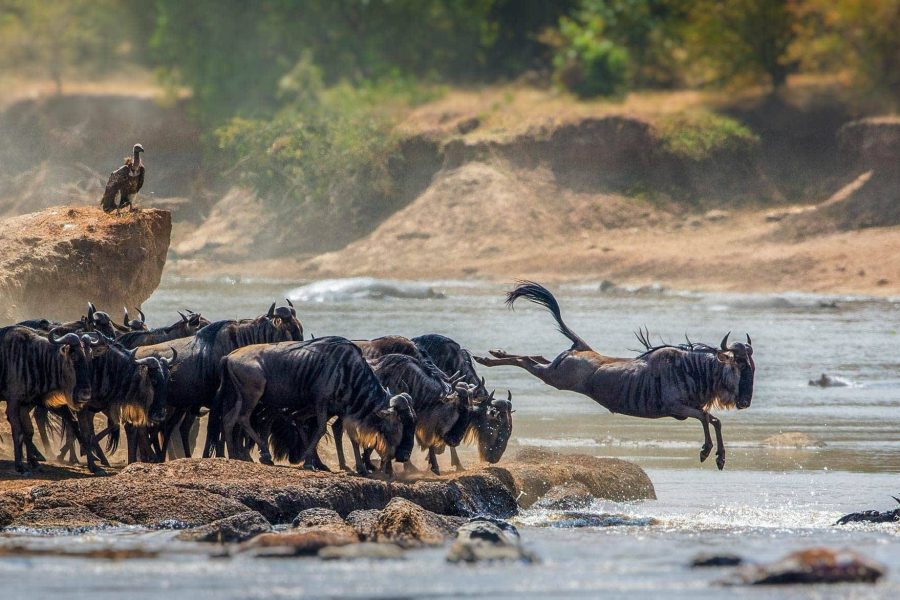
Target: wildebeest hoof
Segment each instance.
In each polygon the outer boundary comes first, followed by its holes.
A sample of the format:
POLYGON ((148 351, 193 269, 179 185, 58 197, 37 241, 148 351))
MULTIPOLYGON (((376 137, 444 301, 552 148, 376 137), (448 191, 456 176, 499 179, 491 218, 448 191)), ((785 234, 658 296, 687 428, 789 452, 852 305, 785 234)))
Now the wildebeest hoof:
POLYGON ((264 456, 260 456, 260 463, 266 465, 270 466, 274 466, 274 463, 271 457, 271 456, 266 455, 264 456))
POLYGON ((701 448, 700 453, 700 461, 701 463, 705 461, 708 457, 712 449, 712 445, 707 446, 705 445, 701 448))
POLYGON ((93 467, 95 468, 91 469, 91 473, 96 476, 104 476, 108 475, 107 471, 100 467, 93 467))
POLYGON ((508 357, 508 353, 505 351, 501 349, 491 349, 493 350, 489 350, 489 354, 497 358, 504 358, 508 357))
POLYGON ((314 463, 304 463, 303 468, 304 470, 313 471, 317 471, 319 470, 314 463))
POLYGON ((722 455, 717 455, 716 463, 719 470, 723 470, 725 465, 725 458, 724 454, 720 454, 722 455))

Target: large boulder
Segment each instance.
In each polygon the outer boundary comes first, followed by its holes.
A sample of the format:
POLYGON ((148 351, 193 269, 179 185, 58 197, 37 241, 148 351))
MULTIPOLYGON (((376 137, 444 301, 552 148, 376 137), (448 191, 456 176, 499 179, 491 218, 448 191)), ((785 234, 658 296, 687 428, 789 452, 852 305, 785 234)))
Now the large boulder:
POLYGON ((392 542, 405 547, 411 547, 425 545, 439 545, 464 523, 464 519, 435 514, 407 500, 400 498, 393 498, 379 515, 373 527, 373 536, 376 541, 383 542, 392 542))
POLYGON ((262 515, 255 511, 245 511, 193 529, 183 531, 176 537, 182 541, 227 543, 234 542, 241 542, 263 533, 271 531, 272 526, 262 515))
POLYGON ((476 518, 457 529, 456 540, 447 553, 447 561, 455 563, 462 562, 470 563, 487 561, 508 560, 517 560, 525 562, 532 562, 536 560, 536 556, 522 546, 518 532, 515 527, 505 522, 488 519, 476 518))
POLYGON ((769 564, 749 566, 737 573, 736 579, 728 583, 756 585, 862 583, 873 583, 885 575, 885 567, 861 555, 849 550, 836 551, 828 548, 811 548, 791 553, 778 561, 769 564))
POLYGON ((29 318, 46 318, 64 321, 77 319, 86 312, 86 302, 91 301, 100 309, 117 315, 123 306, 138 307, 154 292, 160 282, 170 240, 171 222, 170 212, 154 209, 140 210, 116 216, 91 207, 54 207, 43 211, 11 218, 0 221, 0 295, 0 323, 10 323, 29 318))

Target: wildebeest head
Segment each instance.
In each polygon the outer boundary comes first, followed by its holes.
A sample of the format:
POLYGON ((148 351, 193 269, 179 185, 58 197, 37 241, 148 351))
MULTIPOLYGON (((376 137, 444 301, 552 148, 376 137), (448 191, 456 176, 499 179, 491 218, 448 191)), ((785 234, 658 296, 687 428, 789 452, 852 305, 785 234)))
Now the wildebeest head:
POLYGON ((181 327, 184 333, 183 337, 187 337, 196 333, 197 331, 210 324, 211 323, 199 313, 196 313, 186 308, 187 315, 180 311, 176 311, 182 320, 171 327, 181 327))
POLYGON ((130 319, 127 307, 124 307, 124 317, 123 322, 125 327, 131 331, 144 331, 148 330, 145 320, 145 316, 141 309, 138 309, 140 317, 139 319, 130 319))
POLYGON ((107 312, 97 311, 93 303, 89 302, 87 320, 88 325, 87 329, 90 331, 96 331, 111 338, 115 338, 116 334, 112 319, 107 312))
POLYGON ((746 337, 746 343, 736 342, 728 344, 729 333, 722 339, 717 357, 721 362, 732 365, 739 371, 739 380, 735 405, 739 409, 750 407, 753 391, 755 368, 755 363, 752 357, 753 352, 752 343, 748 333, 746 337))
POLYGON ((72 400, 75 405, 70 407, 76 410, 91 399, 91 383, 90 356, 85 348, 86 344, 90 346, 97 344, 97 338, 89 335, 84 335, 80 337, 74 333, 69 333, 57 338, 52 332, 47 338, 56 348, 65 361, 69 363, 73 370, 75 379, 72 394, 72 400))
POLYGON ((297 319, 295 310, 293 305, 277 307, 275 303, 273 302, 264 318, 274 330, 273 341, 304 341, 302 323, 297 319))
POLYGON ((506 449, 512 430, 512 396, 509 390, 507 400, 495 399, 493 390, 487 397, 479 396, 472 398, 470 408, 472 415, 469 429, 466 438, 474 438, 477 443, 480 459, 493 464, 499 461, 506 449))
POLYGON ((377 414, 379 421, 378 428, 380 434, 384 441, 386 454, 379 449, 379 453, 386 459, 393 458, 400 462, 407 462, 410 458, 415 440, 416 418, 415 412, 412 407, 412 399, 408 394, 402 393, 391 397, 387 408, 379 410, 377 414))
POLYGON ((172 358, 162 358, 149 357, 135 361, 144 372, 152 388, 152 401, 147 408, 148 417, 152 423, 160 423, 166 419, 166 405, 170 375, 170 368, 177 358, 177 351, 172 347, 172 358))

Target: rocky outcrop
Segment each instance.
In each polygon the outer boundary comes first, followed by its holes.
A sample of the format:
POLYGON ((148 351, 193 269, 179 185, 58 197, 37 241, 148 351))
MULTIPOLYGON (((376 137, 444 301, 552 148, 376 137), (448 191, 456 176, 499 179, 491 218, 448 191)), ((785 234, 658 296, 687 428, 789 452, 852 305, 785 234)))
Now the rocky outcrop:
POLYGON ((751 565, 739 571, 735 579, 727 582, 734 584, 763 585, 860 583, 874 583, 885 575, 885 567, 861 555, 849 550, 836 551, 828 548, 811 548, 791 553, 778 561, 764 565, 751 565))
POLYGON ((573 510, 586 508, 592 503, 593 499, 588 488, 583 483, 577 482, 568 482, 561 485, 554 486, 542 497, 534 504, 535 508, 539 508, 551 510, 573 510))
POLYGON ((86 302, 91 301, 100 309, 117 315, 123 306, 138 307, 155 291, 160 281, 170 240, 171 218, 168 212, 154 209, 142 210, 117 216, 90 207, 56 207, 39 212, 0 221, 0 316, 0 323, 6 324, 29 318, 46 318, 64 321, 77 319, 86 312, 86 302))
POLYGON ((176 538, 183 541, 226 543, 233 542, 241 542, 263 533, 270 532, 273 526, 261 515, 255 511, 245 511, 232 516, 221 519, 208 524, 181 532, 176 538))
POLYGON ((469 563, 504 560, 514 560, 526 562, 534 562, 538 559, 534 554, 522 546, 519 534, 515 527, 508 523, 482 518, 475 518, 458 529, 456 533, 456 539, 449 550, 446 558, 448 562, 454 563, 463 562, 469 563))
MULTIPOLYGON (((113 477, 56 481, 0 493, 0 526, 19 524, 35 528, 46 528, 128 524, 161 528, 183 528, 198 527, 253 511, 273 525, 296 522, 295 533, 338 529, 364 540, 401 541, 411 531, 452 533, 462 521, 447 517, 469 517, 481 514, 507 518, 517 513, 516 497, 525 490, 524 498, 538 497, 536 490, 556 484, 569 477, 583 483, 595 497, 617 499, 654 498, 652 483, 638 466, 622 461, 581 456, 548 455, 552 463, 511 463, 413 482, 373 480, 344 473, 309 472, 292 467, 271 467, 254 463, 221 459, 181 459, 162 464, 132 464, 113 477)), ((538 459, 543 453, 523 453, 526 459, 538 459)), ((430 533, 418 537, 437 538, 430 533)))
POLYGON ((511 463, 502 463, 513 481, 520 506, 527 509, 554 487, 575 481, 585 486, 592 497, 616 501, 627 501, 643 499, 656 499, 654 487, 646 473, 634 463, 612 458, 598 458, 586 455, 567 455, 535 448, 526 448, 519 451, 511 463))
POLYGON ((393 498, 381 512, 374 523, 372 531, 374 540, 380 542, 392 542, 404 547, 411 547, 425 545, 439 545, 460 526, 464 523, 464 519, 432 513, 409 501, 401 498, 393 498))

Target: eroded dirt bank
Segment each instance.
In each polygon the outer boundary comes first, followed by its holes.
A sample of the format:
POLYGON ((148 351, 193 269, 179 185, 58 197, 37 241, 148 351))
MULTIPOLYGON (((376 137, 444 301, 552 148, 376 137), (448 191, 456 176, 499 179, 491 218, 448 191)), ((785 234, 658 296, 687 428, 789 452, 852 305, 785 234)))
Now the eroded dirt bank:
POLYGON ((493 466, 436 477, 426 477, 413 481, 388 481, 359 477, 343 473, 312 473, 293 467, 269 467, 259 464, 221 459, 183 459, 159 465, 133 464, 112 477, 40 482, 22 482, 28 486, 0 492, 0 527, 63 528, 125 524, 152 527, 195 527, 252 510, 273 524, 290 523, 299 512, 312 508, 330 508, 345 517, 355 510, 383 509, 393 497, 402 497, 434 513, 453 516, 493 515, 504 519, 517 513, 517 499, 526 498, 526 505, 555 485, 571 481, 583 483, 594 497, 620 500, 655 498, 653 486, 646 474, 636 465, 621 460, 552 454, 533 450, 520 452, 516 459, 493 466))
POLYGON ((54 207, 43 211, 0 221, 0 325, 28 318, 43 318, 61 320, 77 319, 86 312, 86 302, 90 300, 100 309, 118 314, 123 306, 138 307, 156 290, 161 278, 171 235, 171 216, 167 210, 147 209, 116 216, 91 207, 54 207))

